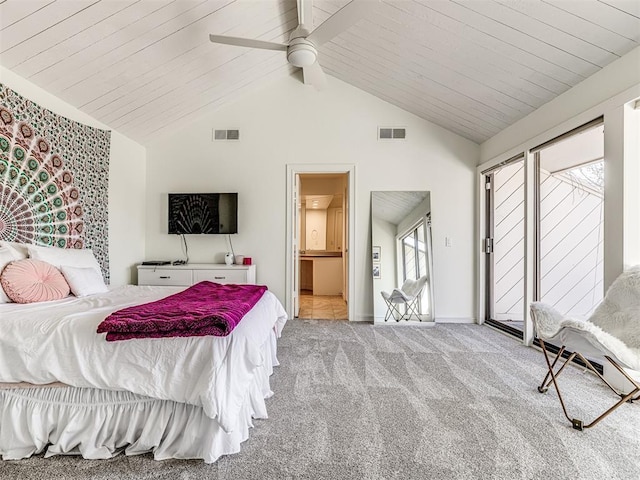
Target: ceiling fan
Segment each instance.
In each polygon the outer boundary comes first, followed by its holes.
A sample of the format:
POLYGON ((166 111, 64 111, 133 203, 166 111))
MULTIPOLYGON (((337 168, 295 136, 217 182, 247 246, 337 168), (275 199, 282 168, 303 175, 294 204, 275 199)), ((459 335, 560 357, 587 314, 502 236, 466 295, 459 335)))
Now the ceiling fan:
POLYGON ((312 24, 312 0, 297 0, 298 26, 292 31, 288 44, 212 34, 208 36, 211 42, 237 46, 274 50, 286 51, 287 59, 290 64, 303 69, 304 84, 310 84, 320 90, 326 85, 326 78, 317 58, 318 56, 317 47, 327 42, 360 20, 374 12, 379 2, 378 0, 353 0, 335 13, 313 31, 308 31, 312 24))

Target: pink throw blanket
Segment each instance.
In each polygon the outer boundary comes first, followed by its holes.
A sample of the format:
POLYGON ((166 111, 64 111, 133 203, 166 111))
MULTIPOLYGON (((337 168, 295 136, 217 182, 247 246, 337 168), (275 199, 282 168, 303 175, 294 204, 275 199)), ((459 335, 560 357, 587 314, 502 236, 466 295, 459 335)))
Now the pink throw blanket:
POLYGON ((112 313, 98 326, 97 333, 107 332, 106 341, 113 341, 140 338, 150 338, 212 335, 217 336, 226 336, 232 331, 263 295, 268 287, 257 285, 226 285, 203 281, 183 291, 154 302, 130 307, 112 313))

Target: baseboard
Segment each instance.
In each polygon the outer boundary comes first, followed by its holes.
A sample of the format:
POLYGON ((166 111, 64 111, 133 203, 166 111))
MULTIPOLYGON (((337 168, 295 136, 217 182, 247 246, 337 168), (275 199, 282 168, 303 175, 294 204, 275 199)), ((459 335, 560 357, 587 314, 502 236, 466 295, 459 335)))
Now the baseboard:
POLYGON ((436 319, 436 323, 450 323, 469 324, 473 324, 477 323, 476 319, 474 318, 462 317, 437 317, 436 319))
POLYGON ((372 315, 361 315, 356 317, 356 319, 351 321, 366 322, 372 323, 375 325, 399 325, 410 324, 408 325, 432 324, 428 326, 433 326, 433 324, 442 323, 476 324, 477 322, 475 318, 463 317, 439 317, 434 320, 436 321, 411 322, 403 321, 399 322, 391 321, 384 322, 384 318, 376 318, 372 315))
POLYGON ((383 320, 379 321, 375 321, 373 326, 402 326, 425 327, 434 327, 437 322, 424 320, 425 321, 398 321, 400 322, 392 321, 386 321, 383 320))

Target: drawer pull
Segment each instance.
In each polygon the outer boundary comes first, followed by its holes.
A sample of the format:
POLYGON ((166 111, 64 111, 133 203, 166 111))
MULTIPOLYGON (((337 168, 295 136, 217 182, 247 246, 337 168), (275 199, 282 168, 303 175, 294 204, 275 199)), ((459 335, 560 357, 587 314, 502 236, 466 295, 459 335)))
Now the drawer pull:
POLYGON ((214 279, 218 280, 222 280, 226 278, 225 276, 214 276, 214 279))
POLYGON ((158 278, 163 279, 169 279, 172 277, 168 276, 161 276, 158 278))

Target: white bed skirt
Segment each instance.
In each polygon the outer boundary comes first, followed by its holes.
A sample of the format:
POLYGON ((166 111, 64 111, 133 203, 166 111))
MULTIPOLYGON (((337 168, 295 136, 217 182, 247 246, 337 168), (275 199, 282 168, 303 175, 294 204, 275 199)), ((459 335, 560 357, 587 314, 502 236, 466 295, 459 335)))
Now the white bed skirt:
POLYGON ((78 454, 88 459, 101 459, 110 458, 122 452, 129 455, 152 452, 156 460, 173 458, 184 459, 202 459, 208 463, 215 462, 220 456, 239 452, 241 443, 248 438, 253 418, 267 418, 265 399, 272 395, 269 384, 269 377, 278 363, 276 357, 276 338, 274 333, 263 347, 264 365, 257 368, 254 380, 240 410, 235 429, 226 433, 215 419, 208 418, 201 407, 165 400, 159 400, 127 392, 71 387, 20 388, 0 390, 0 454, 4 460, 22 459, 44 451, 46 457, 61 454, 78 454))

